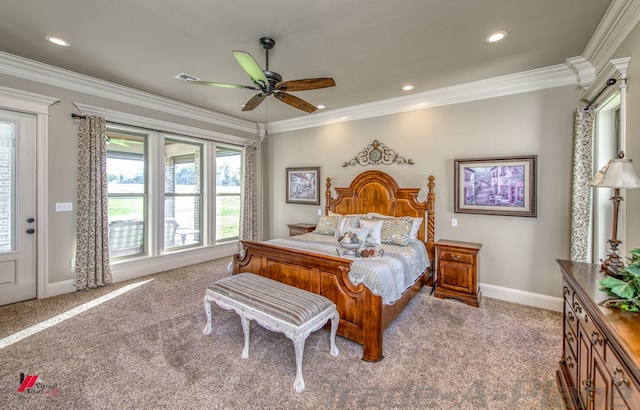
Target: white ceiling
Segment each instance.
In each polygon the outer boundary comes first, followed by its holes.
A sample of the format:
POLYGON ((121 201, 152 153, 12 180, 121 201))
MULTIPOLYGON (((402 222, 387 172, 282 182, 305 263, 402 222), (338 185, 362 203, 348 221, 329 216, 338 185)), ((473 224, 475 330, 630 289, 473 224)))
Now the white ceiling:
POLYGON ((241 106, 256 93, 250 90, 213 88, 186 84, 172 78, 183 71, 206 81, 251 85, 251 80, 232 56, 232 50, 248 51, 264 68, 265 54, 258 40, 265 35, 274 38, 277 45, 270 52, 270 69, 282 75, 285 80, 315 77, 334 77, 337 87, 294 93, 315 105, 324 104, 327 111, 408 95, 401 87, 408 83, 415 85, 414 93, 564 63, 567 58, 581 55, 610 4, 610 0, 290 0, 234 0, 230 1, 194 0, 183 1, 167 0, 142 1, 23 0, 3 2, 0 14, 0 50, 5 52, 254 122, 275 121, 313 115, 297 110, 270 97, 252 112, 241 112, 241 106), (496 30, 508 31, 508 37, 500 43, 486 44, 483 39, 496 30), (47 35, 60 36, 72 44, 68 49, 44 41, 47 35))

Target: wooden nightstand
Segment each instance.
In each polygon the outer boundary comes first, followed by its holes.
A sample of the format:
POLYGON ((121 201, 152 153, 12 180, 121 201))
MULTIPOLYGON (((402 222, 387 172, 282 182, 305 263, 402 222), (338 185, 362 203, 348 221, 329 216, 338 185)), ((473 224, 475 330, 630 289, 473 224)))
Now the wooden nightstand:
POLYGON ((435 296, 439 298, 455 298, 472 306, 478 307, 480 303, 481 297, 480 289, 478 286, 478 253, 483 244, 446 240, 440 240, 435 243, 437 271, 436 276, 435 296))
POLYGON ((307 233, 312 232, 316 229, 316 224, 306 223, 295 223, 293 224, 288 224, 290 237, 291 236, 293 236, 307 233))

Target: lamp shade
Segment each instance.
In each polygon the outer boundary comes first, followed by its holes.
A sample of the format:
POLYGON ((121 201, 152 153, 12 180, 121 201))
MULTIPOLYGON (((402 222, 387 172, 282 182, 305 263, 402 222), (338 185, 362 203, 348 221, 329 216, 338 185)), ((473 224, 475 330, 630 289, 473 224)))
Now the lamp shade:
POLYGON ((589 185, 596 187, 603 187, 623 189, 635 189, 640 188, 640 178, 634 170, 631 160, 622 158, 610 160, 603 168, 598 171, 592 180, 589 185))

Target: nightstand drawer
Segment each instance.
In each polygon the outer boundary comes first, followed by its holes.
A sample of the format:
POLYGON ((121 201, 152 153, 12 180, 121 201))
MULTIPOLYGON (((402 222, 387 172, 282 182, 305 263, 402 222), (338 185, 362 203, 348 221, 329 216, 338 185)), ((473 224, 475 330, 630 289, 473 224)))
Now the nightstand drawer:
POLYGON ((474 256, 473 255, 460 252, 456 252, 444 250, 439 255, 442 261, 449 261, 468 264, 472 264, 474 256))
POLYGON ((290 236, 294 236, 312 232, 316 229, 316 224, 306 223, 296 223, 294 224, 288 224, 289 232, 290 236))

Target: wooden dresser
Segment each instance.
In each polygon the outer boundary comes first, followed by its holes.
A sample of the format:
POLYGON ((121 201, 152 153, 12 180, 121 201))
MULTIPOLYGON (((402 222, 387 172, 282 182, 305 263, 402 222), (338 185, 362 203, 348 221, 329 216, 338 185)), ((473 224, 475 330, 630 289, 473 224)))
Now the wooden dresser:
POLYGON ((640 313, 631 313, 615 308, 604 307, 600 303, 610 298, 607 294, 599 290, 598 281, 606 277, 600 270, 600 265, 558 260, 563 276, 564 319, 563 352, 557 373, 557 384, 568 408, 573 409, 640 409, 640 313))

